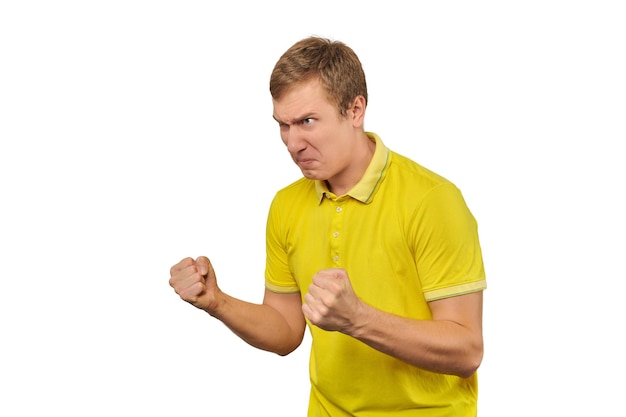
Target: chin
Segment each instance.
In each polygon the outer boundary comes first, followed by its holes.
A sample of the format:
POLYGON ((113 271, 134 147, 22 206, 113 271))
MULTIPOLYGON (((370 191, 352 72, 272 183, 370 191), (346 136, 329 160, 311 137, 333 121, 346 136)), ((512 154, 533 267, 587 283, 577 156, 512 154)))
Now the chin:
POLYGON ((301 170, 302 173, 305 178, 312 180, 318 180, 322 181, 327 179, 317 173, 306 170, 301 170))

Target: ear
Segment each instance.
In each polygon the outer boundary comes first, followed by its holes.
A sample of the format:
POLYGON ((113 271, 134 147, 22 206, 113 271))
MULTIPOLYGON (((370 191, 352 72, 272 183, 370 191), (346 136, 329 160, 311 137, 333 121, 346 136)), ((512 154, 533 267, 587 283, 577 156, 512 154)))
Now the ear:
POLYGON ((360 95, 355 98, 352 106, 349 111, 349 116, 351 119, 354 127, 361 127, 363 126, 366 108, 366 102, 365 98, 361 95, 360 95))

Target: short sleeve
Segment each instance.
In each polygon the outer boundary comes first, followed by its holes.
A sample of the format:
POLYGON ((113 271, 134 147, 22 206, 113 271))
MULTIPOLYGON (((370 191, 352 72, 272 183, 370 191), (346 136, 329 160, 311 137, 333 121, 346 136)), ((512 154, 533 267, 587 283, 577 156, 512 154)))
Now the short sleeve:
POLYGON ((431 301, 486 289, 485 274, 476 220, 468 208, 460 191, 453 183, 444 183, 437 186, 427 194, 418 208, 415 218, 413 241, 415 253, 416 265, 426 300, 431 301))
POLYGON ((299 288, 290 269, 288 259, 288 249, 286 246, 286 237, 285 222, 281 221, 280 202, 278 194, 274 198, 270 206, 266 227, 266 256, 265 285, 270 291, 282 293, 291 293, 298 292, 299 288))

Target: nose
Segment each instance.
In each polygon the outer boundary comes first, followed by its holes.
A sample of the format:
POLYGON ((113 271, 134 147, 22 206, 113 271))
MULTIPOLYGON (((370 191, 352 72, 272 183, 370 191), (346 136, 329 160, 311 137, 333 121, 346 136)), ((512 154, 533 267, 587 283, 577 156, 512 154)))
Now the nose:
POLYGON ((295 126, 291 126, 283 131, 283 141, 287 147, 288 151, 291 153, 297 153, 307 147, 307 143, 303 136, 295 126))

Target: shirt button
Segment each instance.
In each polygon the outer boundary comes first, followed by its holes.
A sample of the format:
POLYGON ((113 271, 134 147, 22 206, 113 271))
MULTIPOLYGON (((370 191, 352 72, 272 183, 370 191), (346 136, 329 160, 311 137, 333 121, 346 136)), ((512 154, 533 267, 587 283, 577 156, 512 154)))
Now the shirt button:
POLYGON ((339 236, 339 232, 335 231, 333 234, 334 237, 338 237, 339 236))
POLYGON ((333 257, 334 261, 338 261, 339 260, 339 256, 337 255, 336 255, 333 257))
POLYGON ((342 207, 337 207, 336 210, 337 213, 341 213, 342 211, 342 207))

